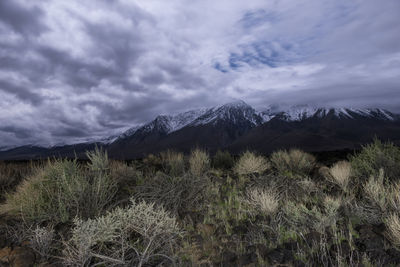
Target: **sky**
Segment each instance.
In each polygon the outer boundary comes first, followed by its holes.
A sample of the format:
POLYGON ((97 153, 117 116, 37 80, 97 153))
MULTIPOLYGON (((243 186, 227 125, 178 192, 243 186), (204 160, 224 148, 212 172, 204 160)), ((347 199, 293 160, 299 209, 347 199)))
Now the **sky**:
POLYGON ((400 113, 400 0, 245 0, 67 0, 0 0, 0 147, 30 144, 55 144, 63 142, 78 142, 93 138, 99 138, 118 133, 128 128, 148 121, 160 114, 172 114, 194 108, 214 106, 240 98, 259 110, 272 104, 292 105, 305 104, 326 106, 381 107, 400 113))

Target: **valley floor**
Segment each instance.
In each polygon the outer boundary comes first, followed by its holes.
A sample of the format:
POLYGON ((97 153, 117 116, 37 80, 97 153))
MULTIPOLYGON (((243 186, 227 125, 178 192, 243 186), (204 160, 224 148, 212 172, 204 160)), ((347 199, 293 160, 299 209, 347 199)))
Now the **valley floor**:
POLYGON ((377 140, 354 153, 337 153, 312 155, 295 149, 275 152, 268 157, 245 151, 237 160, 227 152, 220 151, 211 156, 201 149, 194 149, 189 155, 168 151, 129 163, 109 160, 106 153, 98 149, 88 153, 89 161, 63 160, 24 163, 6 162, 0 164, 0 266, 399 266, 400 259, 400 147, 377 140))

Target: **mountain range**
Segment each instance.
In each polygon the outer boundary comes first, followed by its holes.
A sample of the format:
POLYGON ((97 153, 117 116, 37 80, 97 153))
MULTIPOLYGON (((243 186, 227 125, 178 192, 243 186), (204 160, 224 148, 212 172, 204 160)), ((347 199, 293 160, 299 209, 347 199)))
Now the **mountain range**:
POLYGON ((140 158, 150 153, 156 153, 164 150, 171 149, 187 152, 196 147, 204 148, 212 153, 219 149, 239 153, 247 149, 254 150, 263 153, 269 153, 275 150, 296 147, 310 152, 339 150, 346 149, 357 149, 363 144, 370 142, 374 137, 400 144, 400 116, 384 109, 365 109, 316 107, 304 105, 282 109, 272 106, 259 111, 242 101, 236 101, 216 107, 192 110, 175 115, 160 115, 150 122, 143 125, 134 127, 121 134, 85 143, 47 147, 28 145, 0 151, 0 159, 34 159, 54 156, 65 157, 83 157, 86 150, 93 149, 96 145, 104 147, 112 158, 121 159, 129 159, 140 158))

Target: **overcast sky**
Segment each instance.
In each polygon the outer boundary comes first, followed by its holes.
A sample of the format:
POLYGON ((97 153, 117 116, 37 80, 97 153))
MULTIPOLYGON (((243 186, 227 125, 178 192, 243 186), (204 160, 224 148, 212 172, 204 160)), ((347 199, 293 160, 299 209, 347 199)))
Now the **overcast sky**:
POLYGON ((50 143, 82 141, 89 137, 102 137, 150 120, 156 115, 174 113, 197 107, 217 105, 235 99, 241 99, 257 108, 277 103, 364 107, 382 107, 400 112, 400 0, 394 0, 212 0, 45 0, 41 1, 21 0, 0 0, 0 146, 17 145, 32 143, 50 143))

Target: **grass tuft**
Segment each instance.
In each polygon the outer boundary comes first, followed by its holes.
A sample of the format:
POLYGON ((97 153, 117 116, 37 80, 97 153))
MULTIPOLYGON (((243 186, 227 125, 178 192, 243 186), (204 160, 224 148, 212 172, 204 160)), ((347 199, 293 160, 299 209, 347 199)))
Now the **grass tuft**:
POLYGON ((283 151, 283 150, 275 152, 271 155, 271 160, 273 167, 277 170, 279 174, 284 175, 290 177, 308 176, 314 168, 315 164, 315 158, 310 154, 297 149, 292 149, 288 151, 283 151))
POLYGON ((189 159, 190 173, 195 176, 201 176, 205 174, 205 172, 209 170, 210 166, 210 159, 208 154, 204 151, 199 149, 196 149, 191 152, 189 159))
POLYGON ((242 175, 252 174, 256 173, 260 174, 266 171, 269 167, 269 162, 265 158, 261 156, 257 156, 257 155, 251 152, 247 151, 248 152, 243 153, 239 160, 234 167, 234 170, 237 174, 242 175))

